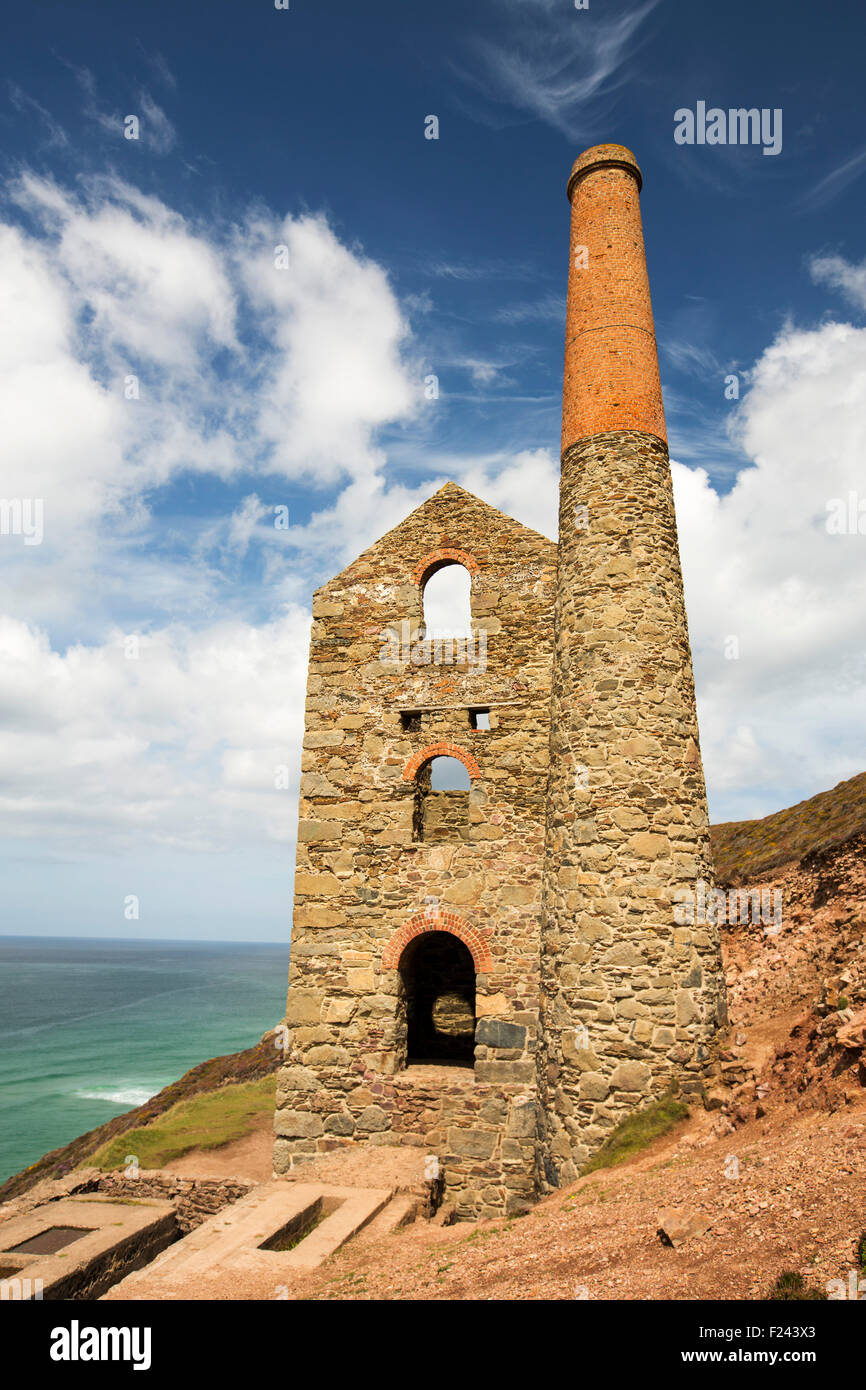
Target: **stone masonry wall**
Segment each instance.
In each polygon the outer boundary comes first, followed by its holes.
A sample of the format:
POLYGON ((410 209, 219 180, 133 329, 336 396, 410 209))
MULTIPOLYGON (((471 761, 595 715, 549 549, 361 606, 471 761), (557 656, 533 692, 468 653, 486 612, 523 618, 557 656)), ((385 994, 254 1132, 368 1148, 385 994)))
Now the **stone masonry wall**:
POLYGON ((275 1169, 279 1174, 323 1151, 349 1143, 418 1145, 441 1158, 447 1192, 461 1215, 509 1213, 530 1203, 538 1187, 537 1061, 541 888, 548 750, 556 549, 552 542, 448 484, 314 596, 287 1015, 289 1044, 277 1091, 275 1169), (406 991, 399 961, 406 945, 433 929, 459 935, 476 959, 475 1068, 407 1067, 406 991), (453 560, 470 571, 473 642, 453 653, 423 640, 422 593, 428 575, 453 560), (417 788, 433 755, 446 752, 463 760, 472 780, 456 825, 457 794, 429 792, 429 837, 417 839, 417 788), (473 710, 490 711, 490 730, 473 728, 473 710))
POLYGON ((687 1090, 699 1090, 711 1064, 711 1042, 725 1009, 717 928, 675 924, 676 891, 712 878, 707 813, 667 447, 659 438, 639 431, 611 431, 580 441, 566 451, 562 464, 559 563, 542 965, 545 1060, 543 1105, 548 1121, 548 1178, 567 1182, 629 1110, 661 1092, 676 1077, 687 1090))

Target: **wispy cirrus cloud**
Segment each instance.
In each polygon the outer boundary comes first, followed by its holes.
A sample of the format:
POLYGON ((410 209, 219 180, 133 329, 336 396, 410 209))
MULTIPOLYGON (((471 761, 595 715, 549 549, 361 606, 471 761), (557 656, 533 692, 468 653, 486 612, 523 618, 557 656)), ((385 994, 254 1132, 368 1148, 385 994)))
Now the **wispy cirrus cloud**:
POLYGON ((530 264, 493 258, 488 258, 484 260, 438 261, 425 266, 427 273, 438 279, 466 282, 487 280, 491 278, 513 280, 530 280, 536 278, 537 272, 530 264))
POLYGON ((498 322, 513 325, 535 322, 556 322, 565 325, 566 300, 564 295, 551 293, 534 300, 503 306, 496 311, 495 317, 498 322))
POLYGON ((662 346, 665 356, 677 370, 687 373, 694 373, 706 377, 722 377, 726 370, 712 349, 703 344, 683 339, 665 340, 662 346))
POLYGON ((737 369, 718 355, 717 348, 720 335, 719 307, 702 296, 687 294, 660 331, 659 344, 664 357, 673 369, 688 376, 706 379, 714 378, 721 383, 727 373, 737 369))
POLYGON ((474 107, 473 114, 485 124, 500 125, 506 122, 505 111, 510 107, 546 123, 573 140, 591 137, 614 92, 627 80, 628 66, 641 25, 660 1, 652 0, 609 19, 591 12, 565 8, 558 0, 507 0, 501 40, 478 37, 471 42, 472 64, 457 65, 458 74, 484 103, 474 107))
POLYGON ((847 187, 866 172, 866 147, 864 147, 821 179, 802 195, 795 205, 804 211, 812 211, 832 201, 847 187))
POLYGON ((177 142, 176 129, 166 113, 151 96, 145 88, 139 88, 134 109, 126 112, 108 111, 101 105, 93 73, 84 66, 73 66, 72 70, 85 95, 85 116, 107 134, 115 136, 123 136, 125 117, 132 115, 137 117, 140 123, 139 138, 141 143, 158 154, 168 154, 177 142))
POLYGON ((9 82, 9 99, 14 108, 25 117, 35 113, 47 132, 46 138, 48 146, 59 147, 68 146, 69 140, 65 130, 45 107, 16 83, 9 82))

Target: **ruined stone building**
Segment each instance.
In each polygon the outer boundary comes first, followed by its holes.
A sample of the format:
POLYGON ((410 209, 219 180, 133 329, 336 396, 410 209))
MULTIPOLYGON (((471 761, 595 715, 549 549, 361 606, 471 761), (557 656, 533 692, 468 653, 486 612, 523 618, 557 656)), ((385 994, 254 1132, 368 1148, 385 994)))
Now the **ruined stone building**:
POLYGON ((439 1158, 448 1197, 464 1217, 518 1212, 549 1188, 570 1180, 623 1117, 672 1085, 699 1093, 713 1062, 713 1038, 725 1011, 718 938, 713 926, 678 926, 674 906, 697 879, 712 880, 706 802, 658 365, 639 204, 641 171, 627 148, 602 144, 577 159, 567 187, 572 210, 564 385, 559 546, 450 482, 315 594, 313 610, 287 1013, 289 1043, 277 1090, 275 1170, 278 1174, 340 1144, 414 1144, 439 1158), (458 565, 471 577, 471 635, 450 644, 424 628, 424 585, 444 567, 458 565), (436 759, 465 775, 465 788, 436 786, 436 759))

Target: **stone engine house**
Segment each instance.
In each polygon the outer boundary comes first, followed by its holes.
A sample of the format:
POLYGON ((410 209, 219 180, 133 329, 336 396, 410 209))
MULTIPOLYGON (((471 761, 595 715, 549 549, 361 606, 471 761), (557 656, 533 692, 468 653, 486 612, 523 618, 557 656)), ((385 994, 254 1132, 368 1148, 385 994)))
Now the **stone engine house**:
POLYGON ((726 1016, 717 930, 675 910, 698 880, 712 881, 706 802, 659 375, 639 205, 641 170, 626 148, 602 144, 578 158, 568 184, 572 225, 566 340, 559 545, 449 483, 314 595, 287 1010, 288 1048, 278 1080, 274 1164, 277 1175, 342 1144, 416 1145, 439 1158, 447 1197, 466 1218, 518 1213, 545 1191, 571 1179, 624 1116, 673 1085, 699 1093, 714 1065, 714 1039, 726 1016), (462 566, 470 578, 470 635, 451 640, 424 626, 424 587, 446 566, 462 566), (437 785, 436 766, 460 772, 464 787, 437 785))

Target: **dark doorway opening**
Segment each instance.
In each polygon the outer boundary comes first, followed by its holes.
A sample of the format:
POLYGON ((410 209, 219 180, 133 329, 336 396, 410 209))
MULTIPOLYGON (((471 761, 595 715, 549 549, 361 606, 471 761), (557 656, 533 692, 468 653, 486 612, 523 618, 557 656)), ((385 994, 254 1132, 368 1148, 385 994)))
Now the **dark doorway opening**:
POLYGON ((426 1063, 474 1065, 475 1005, 475 966, 471 953, 461 940, 449 932, 433 931, 415 938, 404 951, 400 966, 405 998, 407 1033, 407 1065, 426 1063))

